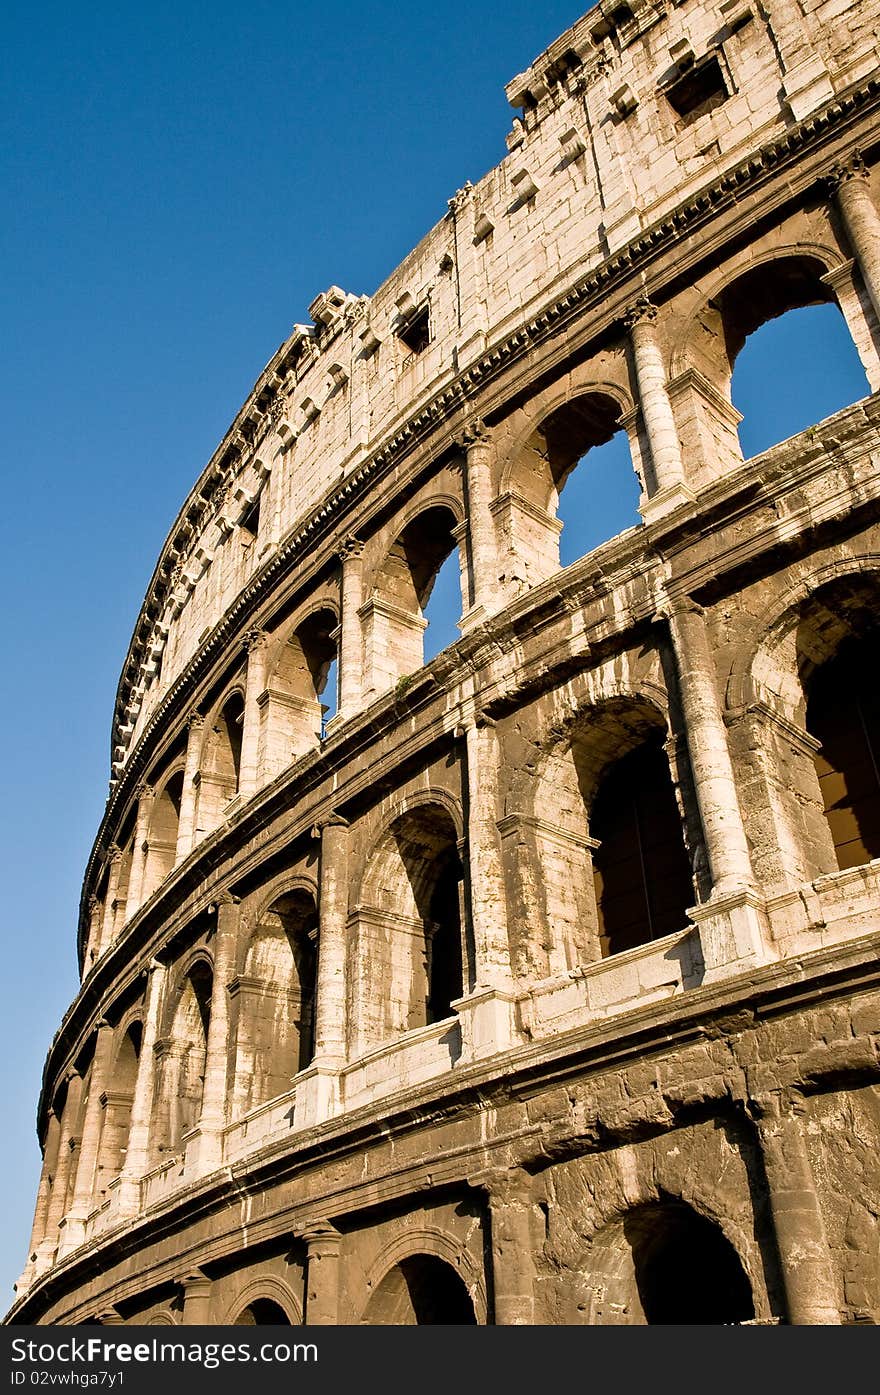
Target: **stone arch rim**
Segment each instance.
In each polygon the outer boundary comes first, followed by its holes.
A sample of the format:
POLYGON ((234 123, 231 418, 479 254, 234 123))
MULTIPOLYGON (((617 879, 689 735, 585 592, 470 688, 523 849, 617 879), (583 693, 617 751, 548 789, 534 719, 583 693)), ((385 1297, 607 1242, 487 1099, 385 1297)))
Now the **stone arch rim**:
POLYGON ((291 1326, 302 1326, 302 1308, 289 1284, 278 1275, 257 1275, 248 1279, 238 1288, 232 1301, 226 1304, 222 1321, 223 1325, 230 1326, 235 1325, 236 1319, 250 1304, 262 1298, 276 1303, 285 1313, 289 1320, 291 1326))
POLYGON ((756 626, 757 640, 734 657, 725 687, 725 707, 728 714, 738 714, 756 700, 753 676, 754 666, 760 654, 778 645, 798 622, 798 612, 811 597, 825 585, 844 577, 880 573, 880 552, 871 552, 858 557, 843 558, 825 563, 791 586, 761 613, 756 626))
MULTIPOLYGON (((740 253, 712 276, 705 287, 697 305, 683 323, 681 333, 677 336, 667 357, 667 367, 670 381, 674 381, 691 366, 689 352, 697 319, 713 299, 728 289, 749 272, 778 261, 789 259, 814 259, 824 267, 823 276, 846 264, 847 259, 840 249, 825 243, 807 241, 787 244, 770 250, 756 258, 749 256, 747 249, 740 253)), ((831 291, 828 302, 840 306, 836 294, 831 291)))
POLYGON ((624 387, 612 381, 602 379, 579 387, 573 390, 571 384, 565 389, 557 382, 544 394, 538 393, 529 402, 541 401, 543 405, 537 421, 533 420, 512 438, 505 450, 505 459, 498 472, 499 493, 503 494, 511 489, 514 483, 512 476, 516 464, 531 438, 540 427, 557 410, 584 397, 593 396, 604 396, 612 399, 620 406, 620 419, 634 411, 636 405, 632 396, 624 387))
POLYGON ((379 1287, 397 1265, 408 1258, 428 1255, 447 1263, 463 1282, 473 1306, 478 1325, 488 1325, 488 1309, 484 1279, 475 1262, 461 1242, 439 1227, 413 1229, 389 1241, 374 1261, 366 1277, 366 1287, 369 1295, 360 1320, 364 1325, 369 1306, 379 1287))
POLYGON ((408 814, 426 806, 440 806, 450 817, 456 834, 456 845, 464 838, 464 818, 460 803, 446 790, 433 786, 426 790, 404 796, 395 802, 390 811, 383 820, 380 829, 368 846, 359 867, 359 875, 352 880, 357 887, 357 894, 352 899, 351 905, 362 908, 367 908, 372 904, 363 900, 364 886, 370 869, 395 823, 408 814))

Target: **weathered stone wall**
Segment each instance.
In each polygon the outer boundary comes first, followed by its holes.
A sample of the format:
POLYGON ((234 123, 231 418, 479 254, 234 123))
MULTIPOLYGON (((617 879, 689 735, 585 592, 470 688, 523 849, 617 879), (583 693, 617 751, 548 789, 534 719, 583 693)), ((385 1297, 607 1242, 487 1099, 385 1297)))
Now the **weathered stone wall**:
POLYGON ((272 1302, 293 1322, 636 1322, 665 1320, 658 1293, 717 1305, 712 1320, 805 1323, 878 1320, 876 938, 880 859, 840 866, 820 782, 807 705, 814 674, 850 645, 875 665, 880 491, 880 283, 875 56, 864 6, 799 12, 727 6, 593 10, 508 89, 519 117, 503 165, 453 199, 448 215, 369 302, 328 291, 270 365, 185 507, 159 562, 119 690, 112 793, 85 878, 80 931, 83 984, 50 1050, 39 1116, 45 1163, 14 1321, 230 1321, 272 1302), (817 301, 838 306, 866 371, 865 398, 746 462, 729 389, 735 354, 764 320, 817 301), (641 873, 646 899, 620 941, 609 928, 610 834, 597 836, 609 773, 649 750, 665 835, 680 862, 679 899, 655 934, 653 897, 673 876, 641 873), (643 521, 561 570, 559 497, 576 462, 620 427, 628 439, 643 521), (462 638, 424 665, 424 609, 441 562, 458 552, 462 638), (339 711, 325 725, 321 701, 334 658, 339 664, 339 711), (713 1278, 700 1295, 672 1259, 677 1252, 713 1278), (427 302, 429 340, 413 337, 427 302))

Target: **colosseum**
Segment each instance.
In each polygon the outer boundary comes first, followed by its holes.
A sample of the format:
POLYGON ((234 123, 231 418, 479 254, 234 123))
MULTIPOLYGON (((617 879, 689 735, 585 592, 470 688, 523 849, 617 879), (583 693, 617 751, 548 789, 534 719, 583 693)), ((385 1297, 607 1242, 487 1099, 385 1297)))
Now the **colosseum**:
POLYGON ((880 1321, 880 923, 880 607, 880 90, 876 12, 860 0, 603 0, 506 87, 514 115, 503 162, 449 200, 448 212, 371 298, 329 288, 267 365, 181 510, 157 562, 122 671, 113 722, 111 792, 85 876, 79 926, 81 987, 50 1047, 37 1118, 44 1158, 30 1249, 8 1322, 32 1324, 848 1324, 880 1321), (734 361, 748 336, 777 316, 824 304, 836 315, 866 379, 859 401, 746 460, 730 389, 734 361), (560 500, 571 476, 590 481, 591 454, 622 432, 636 521, 562 566, 560 500), (438 573, 450 556, 461 584, 458 636, 425 663, 425 614, 438 573))

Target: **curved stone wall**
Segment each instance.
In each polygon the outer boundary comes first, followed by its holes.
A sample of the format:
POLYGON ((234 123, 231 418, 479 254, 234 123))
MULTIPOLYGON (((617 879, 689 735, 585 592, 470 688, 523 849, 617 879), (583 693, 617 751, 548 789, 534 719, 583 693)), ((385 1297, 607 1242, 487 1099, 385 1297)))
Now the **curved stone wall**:
POLYGON ((876 1192, 864 1139, 878 1139, 876 919, 879 872, 866 803, 845 805, 856 832, 842 830, 828 789, 856 757, 811 733, 814 676, 836 662, 853 694, 876 657, 880 347, 879 82, 868 6, 690 2, 595 8, 507 87, 516 115, 503 164, 450 200, 449 212, 371 299, 329 289, 271 361, 184 505, 161 554, 125 661, 114 719, 111 795, 86 874, 80 920, 81 989, 50 1049, 38 1119, 45 1157, 30 1252, 11 1319, 18 1322, 482 1321, 632 1322, 669 1320, 663 1292, 697 1312, 676 1252, 720 1275, 702 1321, 858 1321, 880 1310, 876 1192), (747 336, 772 317, 819 302, 838 306, 865 371, 865 398, 757 457, 743 460, 730 388, 733 361, 747 336), (642 522, 561 568, 559 500, 572 472, 617 431, 626 433, 642 522), (454 554, 461 576, 460 640, 424 663, 425 612, 440 565, 454 554))

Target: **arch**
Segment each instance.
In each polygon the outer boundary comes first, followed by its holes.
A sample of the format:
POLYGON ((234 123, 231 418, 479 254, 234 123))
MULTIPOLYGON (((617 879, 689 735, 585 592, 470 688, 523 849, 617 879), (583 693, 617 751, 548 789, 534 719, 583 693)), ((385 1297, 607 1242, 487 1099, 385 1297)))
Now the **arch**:
POLYGON ((532 420, 528 432, 521 435, 504 470, 500 521, 509 549, 519 557, 531 585, 551 575, 561 567, 560 534, 565 530, 567 560, 572 561, 642 521, 636 510, 643 490, 638 451, 634 459, 631 440, 623 433, 623 418, 632 404, 615 385, 598 384, 540 399, 540 417, 532 420), (564 504, 566 486, 575 475, 573 508, 569 510, 564 504), (619 446, 610 455, 607 449, 620 434, 619 446))
POLYGON ((434 1323, 475 1325, 486 1323, 486 1297, 481 1277, 470 1257, 455 1240, 438 1230, 420 1229, 395 1238, 381 1253, 371 1267, 367 1281, 370 1294, 361 1322, 368 1325, 414 1325, 434 1323))
POLYGON ((428 623, 425 614, 437 576, 444 562, 457 548, 455 531, 460 520, 460 508, 453 508, 450 500, 433 500, 414 510, 402 527, 375 572, 369 597, 360 613, 363 620, 366 690, 380 694, 424 665, 424 633, 428 623))
POLYGON ((238 791, 241 767, 241 754, 245 703, 243 691, 238 685, 225 694, 206 726, 197 778, 198 787, 196 835, 201 836, 210 832, 222 822, 226 806, 238 791))
POLYGON ((681 815, 666 748, 667 718, 652 696, 631 693, 583 703, 554 725, 540 755, 524 809, 514 825, 521 869, 510 874, 528 883, 517 896, 535 912, 527 943, 522 946, 524 972, 558 974, 688 926, 687 908, 696 900, 681 815))
POLYGON ((607 1222, 592 1240, 584 1267, 589 1271, 593 1302, 588 1321, 598 1324, 647 1325, 686 1324, 738 1325, 755 1319, 755 1301, 748 1273, 739 1253, 719 1224, 679 1198, 662 1197, 632 1207, 607 1222))
MULTIPOLYGON (((748 338, 768 323, 792 311, 825 304, 845 310, 830 283, 829 269, 840 265, 840 255, 819 244, 802 243, 780 248, 757 259, 742 257, 710 281, 673 352, 670 390, 680 432, 696 462, 695 472, 717 475, 742 463, 743 452, 737 430, 742 418, 733 401, 732 382, 735 362, 748 338)), ((762 405, 771 404, 773 397, 766 367, 762 377, 762 405)), ((762 449, 792 433, 780 426, 775 435, 769 420, 766 424, 770 437, 762 449)))
POLYGON ((196 952, 180 977, 178 991, 169 1005, 170 1025, 167 1037, 157 1044, 158 1066, 157 1108, 155 1133, 159 1154, 178 1151, 184 1137, 197 1123, 201 1107, 214 970, 205 954, 196 952))
POLYGON ((96 1191, 98 1196, 104 1195, 110 1182, 119 1175, 125 1162, 143 1034, 143 1023, 141 1017, 133 1014, 117 1027, 117 1046, 109 1082, 103 1097, 103 1107, 96 1177, 96 1191))
POLYGON ((755 870, 769 886, 793 887, 839 869, 862 864, 880 854, 880 841, 874 828, 880 806, 880 784, 873 775, 880 757, 872 688, 880 662, 880 628, 877 617, 880 600, 880 559, 872 554, 856 560, 850 558, 815 568, 777 599, 760 621, 760 641, 737 655, 727 683, 727 700, 738 720, 743 761, 750 772, 755 794, 755 870))
POLYGON ((300 1305, 288 1284, 276 1275, 267 1274, 252 1277, 238 1289, 233 1300, 228 1306, 222 1322, 226 1325, 302 1325, 302 1315, 300 1305), (261 1308, 265 1303, 281 1315, 278 1323, 272 1324, 271 1319, 260 1316, 261 1308), (256 1321, 243 1323, 240 1319, 250 1309, 256 1321))
POLYGON ((277 895, 255 920, 246 950, 242 972, 232 985, 234 1010, 235 1070, 232 1113, 237 1117, 267 1100, 289 1092, 293 1078, 308 1066, 312 1060, 317 970, 318 911, 314 893, 300 886, 277 895))
POLYGON ((335 688, 336 674, 338 616, 335 607, 322 602, 298 617, 282 642, 276 647, 267 675, 265 692, 259 696, 260 724, 258 743, 258 765, 266 780, 274 779, 299 756, 320 744, 325 721, 335 713, 337 697, 335 688))
POLYGON ((458 827, 445 800, 425 798, 414 800, 385 824, 364 865, 358 899, 357 965, 361 981, 359 1011, 353 1013, 361 1048, 452 1015, 452 1005, 470 983, 472 957, 463 909, 463 869, 458 848, 458 827))
POLYGON ((184 780, 184 770, 181 764, 168 775, 154 800, 146 838, 147 848, 145 860, 141 898, 145 903, 175 866, 177 844, 184 780))

